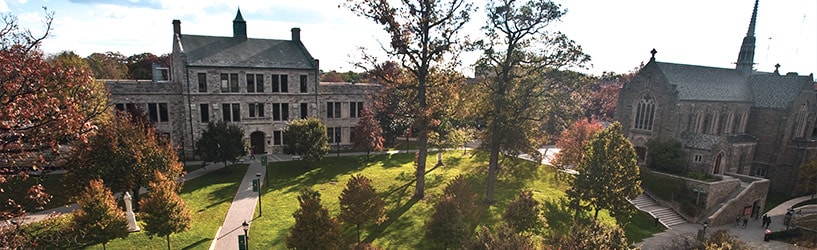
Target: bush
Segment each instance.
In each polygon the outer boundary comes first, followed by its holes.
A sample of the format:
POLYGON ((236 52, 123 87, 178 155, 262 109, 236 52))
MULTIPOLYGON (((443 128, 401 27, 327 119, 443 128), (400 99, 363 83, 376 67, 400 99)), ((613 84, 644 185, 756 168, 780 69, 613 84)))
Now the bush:
POLYGON ((651 168, 668 172, 669 173, 680 174, 686 171, 686 165, 684 153, 681 143, 674 139, 662 141, 655 139, 657 140, 650 140, 647 144, 649 151, 649 157, 648 161, 651 168))

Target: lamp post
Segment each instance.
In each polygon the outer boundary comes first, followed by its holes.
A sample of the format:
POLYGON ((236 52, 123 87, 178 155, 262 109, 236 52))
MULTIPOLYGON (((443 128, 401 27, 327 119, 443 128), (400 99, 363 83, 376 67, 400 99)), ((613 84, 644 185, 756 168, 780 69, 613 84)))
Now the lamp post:
POLYGON ((256 174, 258 186, 257 190, 258 196, 259 216, 260 218, 262 215, 261 196, 261 190, 262 190, 260 186, 260 179, 262 174, 260 172, 256 173, 256 174))
POLYGON ((247 221, 245 220, 241 225, 244 232, 245 240, 245 249, 249 248, 248 247, 248 235, 249 225, 247 221))

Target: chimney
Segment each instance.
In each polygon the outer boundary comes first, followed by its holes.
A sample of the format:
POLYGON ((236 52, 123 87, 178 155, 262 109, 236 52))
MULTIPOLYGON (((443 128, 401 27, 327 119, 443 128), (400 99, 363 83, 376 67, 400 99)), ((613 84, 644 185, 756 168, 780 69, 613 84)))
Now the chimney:
POLYGON ((181 33, 180 22, 181 24, 180 20, 176 19, 172 21, 173 27, 174 35, 180 35, 181 33))
POLYGON ((233 28, 234 38, 238 38, 246 40, 247 38, 247 30, 246 23, 241 14, 240 9, 239 9, 235 18, 233 21, 233 28))
POLYGON ((299 28, 296 27, 291 29, 292 36, 291 40, 294 41, 300 41, 300 28, 299 28))

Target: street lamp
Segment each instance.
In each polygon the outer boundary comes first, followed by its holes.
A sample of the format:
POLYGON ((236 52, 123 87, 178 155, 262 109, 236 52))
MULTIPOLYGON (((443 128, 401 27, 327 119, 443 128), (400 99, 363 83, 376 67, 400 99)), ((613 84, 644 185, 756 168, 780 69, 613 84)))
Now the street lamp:
POLYGON ((703 226, 704 235, 706 232, 706 230, 708 226, 708 222, 706 221, 704 221, 703 226))
POLYGON ((261 197, 261 189, 260 182, 262 174, 259 171, 257 174, 256 172, 257 181, 258 189, 257 187, 258 195, 259 214, 259 218, 260 217, 262 216, 261 197))
POLYGON ((246 245, 245 250, 248 246, 248 235, 249 225, 247 221, 245 220, 241 225, 244 232, 245 239, 245 243, 246 245))

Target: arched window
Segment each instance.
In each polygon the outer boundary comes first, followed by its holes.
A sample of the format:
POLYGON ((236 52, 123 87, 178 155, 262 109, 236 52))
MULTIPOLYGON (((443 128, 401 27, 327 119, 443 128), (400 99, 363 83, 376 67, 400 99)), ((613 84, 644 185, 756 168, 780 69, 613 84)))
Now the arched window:
POLYGON ((655 114, 655 101, 650 95, 646 95, 640 99, 636 106, 634 129, 652 130, 655 114))
POLYGON ((794 123, 794 127, 792 132, 792 136, 795 138, 801 138, 805 136, 806 125, 807 115, 808 117, 807 110, 807 103, 801 105, 795 117, 794 123))

